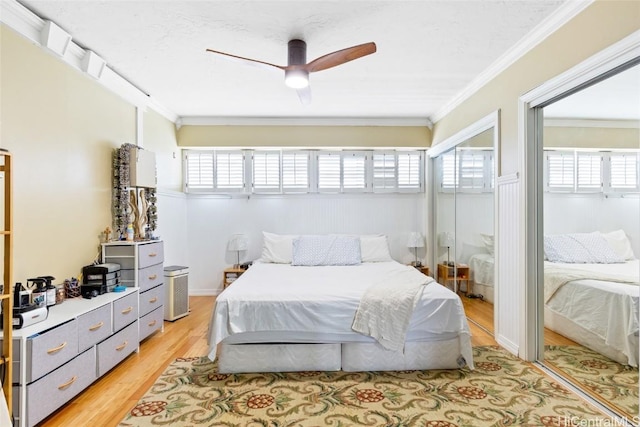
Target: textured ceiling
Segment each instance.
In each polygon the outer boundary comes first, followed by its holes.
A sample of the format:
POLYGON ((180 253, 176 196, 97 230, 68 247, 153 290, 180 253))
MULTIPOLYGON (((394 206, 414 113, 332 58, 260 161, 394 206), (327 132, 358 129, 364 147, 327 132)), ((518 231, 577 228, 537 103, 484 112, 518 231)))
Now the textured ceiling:
POLYGON ((171 1, 21 0, 20 2, 42 18, 51 20, 70 33, 76 43, 99 54, 108 65, 169 110, 180 116, 243 117, 374 117, 429 118, 463 90, 475 78, 565 2, 560 0, 390 1, 238 1, 171 1), (311 75, 312 104, 302 106, 295 92, 284 85, 283 72, 244 65, 204 52, 209 48, 282 65, 287 63, 287 42, 295 37, 307 41, 307 60, 336 50, 371 41, 377 43, 378 53, 311 75))

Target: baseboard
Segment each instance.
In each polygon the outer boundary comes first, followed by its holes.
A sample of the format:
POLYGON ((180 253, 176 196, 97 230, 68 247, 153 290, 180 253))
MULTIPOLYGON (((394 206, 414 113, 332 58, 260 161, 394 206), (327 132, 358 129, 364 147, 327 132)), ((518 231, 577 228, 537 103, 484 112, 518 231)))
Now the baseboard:
POLYGON ((220 294, 221 290, 215 289, 189 289, 189 296, 216 296, 220 294))
POLYGON ((497 343, 505 349, 511 353, 516 356, 518 356, 518 352, 519 348, 518 345, 512 342, 508 339, 501 335, 498 335, 496 338, 497 343))

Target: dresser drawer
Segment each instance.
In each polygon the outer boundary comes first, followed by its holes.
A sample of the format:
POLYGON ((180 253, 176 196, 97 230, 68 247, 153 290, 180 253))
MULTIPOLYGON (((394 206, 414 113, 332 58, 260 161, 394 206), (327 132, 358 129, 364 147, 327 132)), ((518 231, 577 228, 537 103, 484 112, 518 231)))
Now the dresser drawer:
POLYGON ((138 317, 138 292, 134 292, 113 302, 113 330, 117 331, 136 320, 138 317))
POLYGON ((138 323, 137 321, 101 343, 97 345, 98 376, 102 376, 117 364, 126 358, 128 355, 137 350, 139 341, 138 336, 138 323))
POLYGON ((140 289, 140 292, 150 289, 164 282, 164 273, 163 264, 158 264, 153 266, 147 267, 138 271, 138 285, 140 289))
POLYGON ((152 265, 161 264, 164 260, 163 255, 163 242, 159 241, 160 242, 148 243, 150 244, 139 245, 138 250, 138 268, 140 269, 148 267, 152 265))
POLYGON ((79 352, 83 351, 106 338, 112 333, 112 317, 111 313, 112 309, 110 304, 106 304, 101 307, 86 313, 78 316, 78 326, 79 336, 78 340, 79 352))
POLYGON ((26 394, 27 404, 27 410, 26 425, 33 426, 53 412, 59 407, 68 401, 96 380, 96 356, 94 347, 81 354, 66 364, 37 381, 28 385, 26 394))
POLYGON ((27 364, 26 369, 27 383, 34 381, 78 355, 78 332, 77 319, 71 321, 56 327, 45 332, 34 336, 27 339, 27 353, 25 363, 27 364))
POLYGON ((163 305, 164 297, 164 285, 160 284, 160 285, 146 291, 140 292, 139 305, 139 312, 140 316, 146 315, 157 308, 163 305))
POLYGON ((153 311, 140 318, 139 331, 139 340, 141 341, 146 338, 154 332, 162 329, 163 325, 164 307, 160 306, 153 311))

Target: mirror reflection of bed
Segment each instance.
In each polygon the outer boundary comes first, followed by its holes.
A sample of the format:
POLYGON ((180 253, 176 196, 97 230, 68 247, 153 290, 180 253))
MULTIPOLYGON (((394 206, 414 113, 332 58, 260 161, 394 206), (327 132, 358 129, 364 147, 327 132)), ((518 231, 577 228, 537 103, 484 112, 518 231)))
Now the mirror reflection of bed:
POLYGON ((480 330, 473 336, 486 335, 489 340, 493 339, 494 263, 494 183, 495 177, 494 154, 494 126, 464 139, 453 147, 434 158, 435 180, 435 219, 436 227, 435 252, 437 268, 435 278, 441 283, 458 291, 463 301, 469 321, 480 330))
POLYGON ((544 191, 543 195, 544 263, 544 364, 571 381, 621 415, 632 418, 638 416, 638 322, 640 234, 640 204, 638 176, 640 105, 640 66, 637 66, 544 108, 544 191), (624 101, 624 94, 633 94, 629 104, 624 101), (598 97, 597 105, 588 100, 594 94, 598 97), (617 108, 626 105, 628 109, 617 108))

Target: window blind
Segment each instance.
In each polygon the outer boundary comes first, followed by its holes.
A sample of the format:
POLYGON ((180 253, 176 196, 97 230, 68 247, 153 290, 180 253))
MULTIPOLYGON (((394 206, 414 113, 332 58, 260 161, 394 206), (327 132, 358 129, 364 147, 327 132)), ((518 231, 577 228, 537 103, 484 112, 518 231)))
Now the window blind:
POLYGON ((244 187, 244 154, 241 152, 235 151, 233 152, 216 152, 215 161, 215 185, 217 189, 223 189, 229 191, 241 191, 244 187))
POLYGON ((482 190, 485 186, 485 153, 478 151, 474 151, 460 150, 456 153, 459 159, 459 188, 467 190, 482 190))
POLYGON ((396 187, 396 160, 395 153, 373 153, 373 187, 374 191, 379 190, 383 191, 386 190, 394 190, 396 187))
POLYGON ((613 190, 625 190, 629 191, 638 190, 638 153, 611 153, 609 157, 610 165, 610 188, 613 190))
POLYGON ((280 192, 280 151, 257 151, 253 153, 253 187, 256 192, 280 192))
POLYGON ((417 152, 404 153, 400 151, 397 156, 398 188, 403 190, 416 189, 420 189, 422 184, 421 175, 421 155, 417 152))
POLYGON ((366 188, 366 162, 367 158, 364 152, 342 152, 342 161, 343 189, 353 191, 364 191, 366 188))
POLYGON ((546 157, 547 159, 547 185, 549 189, 573 190, 575 179, 575 170, 574 153, 562 152, 549 152, 546 157))
POLYGON ((200 190, 212 190, 214 187, 214 152, 212 151, 205 152, 193 151, 188 151, 185 157, 186 161, 185 163, 187 191, 200 190))
POLYGON ((600 153, 577 153, 577 190, 589 191, 600 191, 602 188, 602 157, 600 153))
POLYGON ((284 192, 309 191, 309 151, 289 151, 287 152, 282 152, 282 187, 284 192))
POLYGON ((318 179, 318 190, 323 191, 340 191, 341 187, 341 157, 339 152, 332 152, 330 153, 318 153, 317 157, 318 179))

